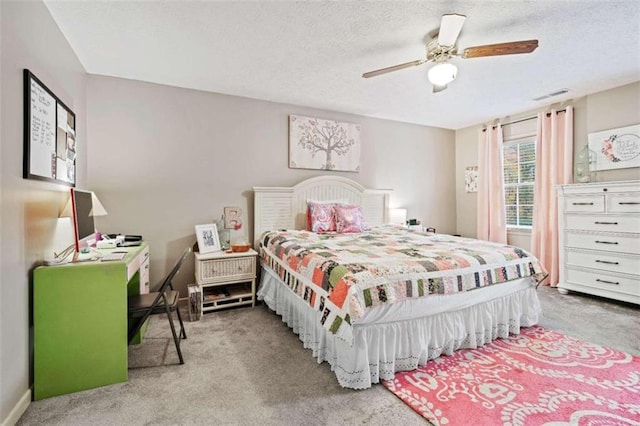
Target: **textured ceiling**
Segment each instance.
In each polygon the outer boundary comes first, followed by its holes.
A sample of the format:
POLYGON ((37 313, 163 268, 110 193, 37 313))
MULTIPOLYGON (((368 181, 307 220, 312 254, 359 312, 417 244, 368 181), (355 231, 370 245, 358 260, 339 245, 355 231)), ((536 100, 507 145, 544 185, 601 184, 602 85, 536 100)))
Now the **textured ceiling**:
POLYGON ((560 1, 350 1, 346 2, 294 1, 68 1, 44 0, 48 8, 88 73, 138 80, 439 127, 455 129, 530 110, 640 80, 640 1, 604 1, 582 0, 560 1), (458 77, 445 91, 433 94, 426 75, 432 63, 368 79, 361 78, 361 73, 425 57, 425 42, 437 31, 442 14, 457 13, 468 15, 458 42, 460 49, 471 46, 537 38, 540 46, 533 54, 467 59, 455 58, 451 61, 458 66, 458 77), (533 99, 566 87, 570 93, 538 102, 533 99))

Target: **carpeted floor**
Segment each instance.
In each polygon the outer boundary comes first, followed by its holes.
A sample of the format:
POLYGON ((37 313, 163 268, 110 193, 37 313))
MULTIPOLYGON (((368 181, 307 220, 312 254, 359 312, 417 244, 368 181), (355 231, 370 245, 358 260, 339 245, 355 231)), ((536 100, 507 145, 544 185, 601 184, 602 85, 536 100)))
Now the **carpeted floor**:
MULTIPOLYGON (((128 382, 73 394, 32 402, 18 425, 141 425, 145 424, 340 425, 417 425, 426 423, 420 416, 380 385, 361 391, 341 389, 326 362, 319 365, 282 320, 262 305, 255 308, 244 308, 206 314, 200 322, 186 322, 188 338, 182 345, 186 365, 179 365, 166 319, 160 317, 154 318, 143 344, 129 349, 130 368, 128 382)), ((540 286, 539 293, 543 309, 542 326, 585 340, 640 356, 640 315, 637 307, 586 296, 560 296, 555 289, 540 286)))

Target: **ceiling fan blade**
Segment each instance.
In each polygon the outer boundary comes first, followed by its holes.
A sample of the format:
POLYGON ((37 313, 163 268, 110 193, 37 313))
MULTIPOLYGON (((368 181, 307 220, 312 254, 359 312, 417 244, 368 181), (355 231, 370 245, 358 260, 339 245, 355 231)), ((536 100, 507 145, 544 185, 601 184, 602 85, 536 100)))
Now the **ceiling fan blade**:
POLYGON ((368 78, 395 71, 411 67, 420 65, 427 62, 427 60, 417 60, 405 63, 397 65, 376 70, 364 73, 361 77, 368 78))
POLYGON ((517 54, 530 53, 534 51, 538 46, 538 40, 525 40, 523 41, 510 42, 487 45, 476 46, 464 49, 464 50, 460 56, 464 58, 470 58, 492 56, 517 54))
POLYGON ((435 85, 434 83, 432 93, 436 93, 446 90, 448 86, 447 84, 443 85, 435 85))
POLYGON ((440 28, 438 36, 438 44, 441 46, 446 46, 450 47, 455 45, 463 25, 466 19, 466 15, 452 14, 447 14, 442 16, 440 28))

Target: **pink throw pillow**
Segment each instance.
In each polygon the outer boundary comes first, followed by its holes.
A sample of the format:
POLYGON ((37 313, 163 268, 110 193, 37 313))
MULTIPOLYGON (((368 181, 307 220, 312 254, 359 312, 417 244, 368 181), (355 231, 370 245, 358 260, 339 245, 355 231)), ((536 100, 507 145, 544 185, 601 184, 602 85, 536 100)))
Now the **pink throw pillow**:
POLYGON ((323 203, 309 202, 308 207, 310 215, 310 230, 317 233, 330 232, 336 231, 336 225, 334 217, 334 203, 323 203))
POLYGON ((338 233, 354 233, 366 231, 367 227, 362 210, 360 206, 355 206, 335 205, 335 215, 336 229, 338 233))

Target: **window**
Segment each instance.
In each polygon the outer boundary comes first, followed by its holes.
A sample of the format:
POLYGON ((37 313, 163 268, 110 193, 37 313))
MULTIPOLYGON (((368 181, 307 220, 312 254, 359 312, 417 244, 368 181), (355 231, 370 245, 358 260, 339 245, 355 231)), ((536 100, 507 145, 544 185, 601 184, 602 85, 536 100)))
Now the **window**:
POLYGON ((527 138, 505 142, 503 148, 503 174, 505 190, 505 202, 507 223, 507 227, 522 227, 531 228, 533 219, 533 212, 535 169, 535 138, 527 138))

